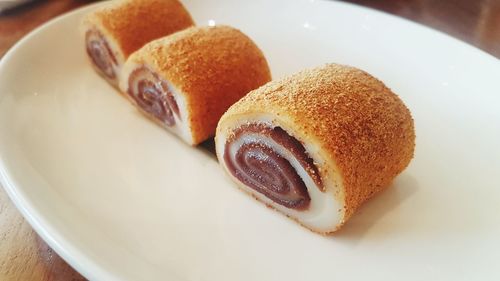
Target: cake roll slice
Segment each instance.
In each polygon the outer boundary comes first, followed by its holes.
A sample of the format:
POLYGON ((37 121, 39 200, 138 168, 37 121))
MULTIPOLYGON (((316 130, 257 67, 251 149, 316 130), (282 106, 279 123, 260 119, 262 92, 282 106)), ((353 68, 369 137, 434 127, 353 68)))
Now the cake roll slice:
POLYGON ((118 83, 121 67, 129 55, 140 48, 148 42, 194 25, 193 21, 189 13, 178 0, 113 0, 99 9, 92 12, 85 17, 82 24, 85 37, 85 45, 88 56, 92 65, 98 73, 114 86, 118 88, 118 83))
POLYGON ((240 31, 228 26, 216 26, 214 27, 192 27, 161 39, 149 43, 129 57, 123 68, 120 88, 130 99, 134 105, 148 117, 177 135, 190 145, 196 145, 214 135, 218 120, 228 107, 252 90, 270 81, 270 71, 264 55, 252 40, 240 31))
POLYGON ((271 82, 251 92, 228 109, 219 122, 215 140, 217 154, 220 164, 237 186, 263 203, 277 210, 315 232, 327 234, 339 229, 354 213, 362 203, 388 186, 395 177, 406 168, 413 156, 415 143, 414 123, 410 113, 399 97, 380 81, 363 71, 352 67, 335 64, 329 64, 322 67, 304 71, 281 80, 271 82))

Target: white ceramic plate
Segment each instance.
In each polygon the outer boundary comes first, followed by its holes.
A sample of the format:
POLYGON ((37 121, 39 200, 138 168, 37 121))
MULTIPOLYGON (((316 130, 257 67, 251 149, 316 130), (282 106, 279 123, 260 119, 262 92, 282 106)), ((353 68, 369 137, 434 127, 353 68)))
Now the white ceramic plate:
POLYGON ((83 9, 64 16, 38 29, 17 44, 2 60, 0 66, 0 146, 2 183, 14 202, 38 233, 65 259, 87 278, 104 280, 499 280, 500 240, 500 64, 497 59, 452 38, 416 24, 377 12, 342 3, 317 1, 270 1, 194 0, 185 2, 199 24, 224 23, 240 28, 254 39, 267 55, 275 78, 327 62, 350 64, 364 69, 385 81, 409 106, 416 122, 417 146, 415 158, 407 170, 398 177, 391 188, 365 205, 340 232, 330 238, 316 235, 264 207, 234 188, 219 168, 213 155, 202 149, 192 149, 144 118, 88 67, 78 29, 80 18, 92 8, 83 9))

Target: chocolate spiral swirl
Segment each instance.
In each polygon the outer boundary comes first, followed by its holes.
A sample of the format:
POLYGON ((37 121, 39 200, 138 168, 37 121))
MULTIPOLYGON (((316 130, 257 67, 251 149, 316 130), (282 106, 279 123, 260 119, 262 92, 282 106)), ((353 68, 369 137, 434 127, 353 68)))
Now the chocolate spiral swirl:
POLYGON ((180 114, 178 105, 171 91, 170 91, 166 81, 162 80, 158 75, 146 67, 140 67, 133 71, 129 77, 128 93, 136 102, 141 109, 166 125, 170 127, 175 125, 174 113, 180 119, 180 114))
POLYGON ((91 59, 93 63, 101 72, 105 77, 111 80, 116 80, 116 74, 115 69, 118 64, 116 58, 111 50, 107 41, 100 32, 94 29, 91 29, 86 32, 86 50, 88 55, 91 59))
POLYGON ((246 185, 261 193, 273 201, 288 208, 303 210, 308 208, 311 200, 306 185, 286 156, 282 155, 283 151, 296 159, 313 180, 316 185, 323 191, 322 182, 318 170, 313 161, 308 155, 303 146, 298 140, 292 137, 280 127, 271 127, 267 125, 252 123, 238 128, 234 131, 232 137, 228 139, 225 145, 224 159, 230 173, 246 185))

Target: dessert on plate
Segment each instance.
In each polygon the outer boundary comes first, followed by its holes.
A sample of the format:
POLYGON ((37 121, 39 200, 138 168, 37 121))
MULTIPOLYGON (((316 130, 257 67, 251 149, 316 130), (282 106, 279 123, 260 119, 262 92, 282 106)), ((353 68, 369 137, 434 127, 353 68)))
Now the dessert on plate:
POLYGON ((85 36, 85 48, 91 63, 98 73, 102 76, 112 85, 117 88, 122 65, 129 55, 150 41, 165 36, 194 25, 192 18, 179 0, 115 0, 108 3, 84 17, 82 26, 85 36))
POLYGON ((206 27, 192 27, 163 38, 152 41, 131 55, 124 65, 120 84, 120 88, 137 108, 147 116, 189 144, 195 145, 213 136, 219 119, 228 108, 250 91, 270 81, 271 75, 267 62, 262 52, 250 38, 237 29, 227 26, 208 26, 206 27))
POLYGON ((251 92, 232 106, 222 117, 218 125, 215 142, 217 154, 220 164, 237 186, 263 203, 286 215, 313 231, 324 234, 333 232, 343 225, 362 203, 388 186, 394 178, 406 168, 413 156, 415 143, 414 123, 410 113, 399 97, 381 82, 366 72, 352 67, 335 64, 328 65, 304 71, 278 81, 271 82, 251 92))

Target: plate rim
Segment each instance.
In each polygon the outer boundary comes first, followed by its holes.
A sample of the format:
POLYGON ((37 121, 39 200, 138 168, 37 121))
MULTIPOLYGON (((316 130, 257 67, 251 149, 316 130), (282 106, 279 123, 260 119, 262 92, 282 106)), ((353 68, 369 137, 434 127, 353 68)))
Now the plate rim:
MULTIPOLYGON (((13 179, 4 159, 2 151, 0 151, 0 182, 9 199, 36 233, 68 264, 76 271, 84 277, 90 280, 118 280, 116 275, 111 273, 102 266, 90 258, 78 248, 71 243, 50 224, 46 220, 45 216, 38 211, 31 201, 24 195, 20 184, 13 179)), ((30 41, 36 35, 66 19, 82 12, 104 4, 101 2, 86 5, 60 15, 48 21, 37 27, 24 36, 9 49, 0 60, 0 73, 6 66, 7 62, 11 60, 19 48, 30 41)))

